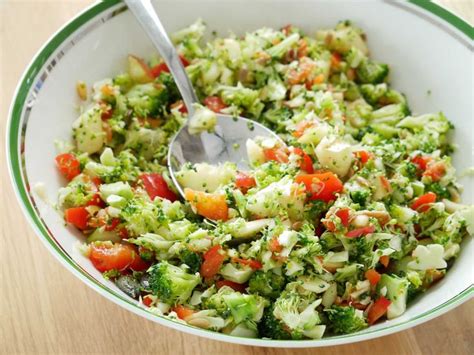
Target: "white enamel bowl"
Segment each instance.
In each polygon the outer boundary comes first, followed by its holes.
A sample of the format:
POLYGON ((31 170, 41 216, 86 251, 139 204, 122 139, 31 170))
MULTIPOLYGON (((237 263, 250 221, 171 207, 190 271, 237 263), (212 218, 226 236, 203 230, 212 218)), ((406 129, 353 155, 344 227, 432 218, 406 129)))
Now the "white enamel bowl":
MULTIPOLYGON (((29 188, 39 182, 44 182, 49 200, 55 200, 58 188, 63 184, 54 166, 55 148, 53 143, 55 139, 69 139, 77 101, 74 83, 79 79, 91 83, 124 70, 127 53, 132 53, 148 58, 154 51, 149 41, 122 2, 111 0, 98 3, 85 10, 56 33, 44 46, 30 64, 20 82, 12 105, 7 135, 8 163, 14 187, 26 217, 46 246, 66 268, 99 293, 128 310, 163 325, 193 334, 227 342, 272 347, 318 347, 360 341, 388 334, 408 328, 438 316, 470 298, 473 293, 473 266, 474 244, 470 238, 464 242, 462 253, 446 277, 428 292, 409 306, 407 312, 399 318, 387 321, 355 334, 304 341, 281 341, 239 338, 199 329, 171 321, 151 314, 116 288, 112 283, 103 279, 98 271, 75 248, 80 234, 72 228, 65 227, 61 217, 29 188)), ((393 86, 407 95, 412 110, 416 113, 443 111, 456 127, 452 140, 460 146, 454 157, 454 164, 460 172, 473 165, 473 135, 474 131, 472 79, 472 27, 440 7, 425 1, 400 2, 378 1, 351 2, 345 1, 271 0, 214 1, 169 0, 156 2, 158 12, 168 31, 174 31, 191 23, 199 16, 206 21, 209 29, 225 36, 230 30, 238 34, 264 26, 279 28, 288 23, 296 25, 309 33, 314 33, 316 29, 334 26, 339 20, 350 19, 366 31, 373 57, 390 64, 393 86)), ((464 202, 473 203, 474 185, 472 179, 464 178, 459 181, 465 185, 464 202)))

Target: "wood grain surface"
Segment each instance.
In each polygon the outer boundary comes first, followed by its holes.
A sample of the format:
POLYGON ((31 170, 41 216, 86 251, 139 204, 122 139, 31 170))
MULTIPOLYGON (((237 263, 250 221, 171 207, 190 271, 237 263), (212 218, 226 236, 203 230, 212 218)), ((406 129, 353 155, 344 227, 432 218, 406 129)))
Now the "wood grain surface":
MULTIPOLYGON (((85 285, 59 264, 43 245, 27 223, 21 212, 12 190, 6 167, 4 138, 8 107, 21 74, 32 57, 49 36, 91 2, 84 0, 40 1, 0 0, 0 354, 29 353, 118 353, 137 354, 141 353, 176 354, 314 354, 468 354, 473 352, 474 300, 466 303, 445 315, 409 330, 377 339, 355 344, 319 349, 270 349, 232 345, 188 335, 159 325, 139 317, 110 302, 85 285)), ((474 17, 472 1, 440 1, 446 6, 472 22, 474 17)))

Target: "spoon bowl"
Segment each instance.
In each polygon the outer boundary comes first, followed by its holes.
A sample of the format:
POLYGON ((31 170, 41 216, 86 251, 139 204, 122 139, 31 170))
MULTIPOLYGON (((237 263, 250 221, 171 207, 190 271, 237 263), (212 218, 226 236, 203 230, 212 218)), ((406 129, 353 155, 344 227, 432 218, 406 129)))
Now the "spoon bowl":
POLYGON ((179 171, 185 163, 190 163, 194 164, 205 162, 212 164, 219 164, 227 162, 231 162, 236 164, 238 170, 249 170, 250 166, 247 158, 246 145, 247 140, 260 136, 268 137, 271 136, 279 140, 281 139, 274 133, 259 123, 242 117, 233 117, 229 115, 217 114, 217 123, 213 132, 205 132, 198 134, 190 134, 186 126, 180 129, 171 142, 168 153, 168 167, 173 181, 179 192, 184 195, 183 189, 178 182, 175 176, 175 172, 179 171))

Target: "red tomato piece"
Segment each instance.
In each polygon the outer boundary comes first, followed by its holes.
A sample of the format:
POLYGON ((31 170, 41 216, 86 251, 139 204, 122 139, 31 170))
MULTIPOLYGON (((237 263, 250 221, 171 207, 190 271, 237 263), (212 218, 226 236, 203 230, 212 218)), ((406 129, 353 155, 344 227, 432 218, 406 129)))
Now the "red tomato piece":
POLYGON ((419 169, 425 171, 429 162, 433 159, 430 157, 418 155, 418 156, 415 157, 411 159, 411 162, 416 165, 417 165, 419 169))
POLYGON ((100 108, 102 109, 101 118, 103 120, 107 120, 111 118, 113 114, 113 110, 111 106, 107 105, 103 107, 100 108))
POLYGON ((171 109, 173 109, 177 107, 179 111, 180 112, 184 114, 188 113, 187 109, 182 100, 179 100, 174 103, 170 105, 171 109))
POLYGON ((94 177, 90 178, 90 179, 97 189, 102 183, 103 183, 101 179, 102 178, 95 176, 97 177, 94 177))
POLYGON ((373 233, 375 231, 375 227, 372 225, 368 225, 370 226, 367 226, 355 229, 350 231, 346 233, 346 237, 351 238, 355 238, 363 236, 369 234, 373 233))
POLYGON ((283 249, 283 247, 279 242, 277 237, 273 237, 269 242, 269 244, 268 246, 270 251, 271 251, 274 253, 278 253, 282 251, 283 249))
POLYGON ((128 268, 133 263, 136 258, 139 258, 137 251, 133 246, 127 244, 97 243, 90 244, 90 251, 89 258, 94 266, 98 271, 103 272, 114 270, 122 271, 128 268))
POLYGON ((301 175, 297 176, 295 180, 298 183, 302 183, 306 186, 306 191, 310 194, 309 200, 323 200, 324 202, 328 202, 336 198, 335 194, 343 191, 343 184, 335 174, 331 172, 326 172, 324 173, 317 173, 313 174, 301 175))
POLYGON ((386 314, 387 310, 391 303, 391 301, 382 296, 370 307, 368 314, 368 322, 371 326, 373 324, 379 319, 386 314))
POLYGON ((184 320, 195 313, 196 311, 182 305, 175 305, 171 310, 175 312, 180 319, 184 320))
POLYGON ((66 222, 71 224, 78 228, 78 229, 83 230, 87 229, 88 225, 89 213, 85 207, 72 207, 74 208, 69 208, 65 210, 65 218, 66 222))
POLYGON ((318 225, 315 230, 315 235, 319 237, 323 234, 325 230, 325 226, 322 224, 318 224, 318 225))
POLYGON ((214 220, 228 220, 228 208, 225 194, 215 194, 207 193, 200 191, 195 191, 189 188, 185 188, 185 197, 188 202, 195 208, 198 214, 204 217, 214 220))
POLYGON ((296 129, 292 134, 294 137, 299 138, 306 132, 304 131, 310 127, 314 126, 314 124, 313 122, 305 121, 301 121, 296 125, 296 129))
POLYGON ((216 96, 209 96, 205 98, 203 102, 206 107, 213 111, 217 113, 221 113, 221 110, 225 109, 227 106, 220 97, 216 96))
POLYGON ((386 268, 387 267, 388 267, 390 261, 390 257, 388 255, 384 255, 379 258, 380 263, 386 268))
POLYGON ((410 207, 412 207, 410 208, 419 212, 425 212, 430 208, 430 204, 436 202, 437 196, 434 192, 429 192, 419 197, 414 201, 410 207))
POLYGON ((246 265, 250 267, 255 270, 261 269, 263 267, 262 263, 257 260, 251 259, 236 258, 232 258, 232 261, 236 263, 239 263, 243 265, 246 265))
POLYGON ((235 183, 237 188, 241 190, 244 194, 250 189, 256 186, 256 182, 255 178, 247 174, 242 172, 238 172, 237 174, 235 183))
POLYGON ((151 73, 154 78, 158 77, 162 72, 166 72, 169 73, 169 69, 166 63, 162 62, 152 67, 150 70, 151 73))
MULTIPOLYGON (((335 214, 341 220, 341 224, 345 227, 348 227, 350 218, 350 209, 348 208, 342 208, 338 210, 337 210, 335 214)), ((336 226, 334 222, 330 220, 324 220, 323 223, 327 230, 331 231, 332 232, 336 231, 336 226)), ((331 215, 327 216, 330 217, 330 216, 331 215)))
POLYGON ((246 286, 245 284, 241 284, 228 280, 220 280, 216 282, 216 286, 218 290, 219 289, 224 286, 227 286, 231 288, 235 291, 243 293, 245 292, 246 286))
POLYGON ((179 55, 181 61, 184 67, 187 67, 190 63, 190 61, 182 55, 179 55))
POLYGON ((363 151, 358 151, 353 154, 359 159, 362 164, 363 165, 367 163, 372 157, 372 154, 366 151, 362 150, 363 151))
POLYGON ((350 215, 350 209, 348 208, 340 208, 336 213, 336 214, 341 220, 341 222, 344 227, 348 227, 349 223, 350 215))
POLYGON ((151 306, 153 302, 153 298, 149 295, 145 295, 142 299, 142 303, 146 306, 149 307, 151 306))
POLYGON ((314 173, 313 162, 310 156, 304 152, 301 148, 292 148, 294 154, 296 154, 301 157, 299 162, 299 166, 301 170, 305 171, 306 173, 310 174, 314 173))
POLYGON ((172 201, 176 201, 178 198, 176 194, 169 188, 165 180, 160 174, 156 173, 145 173, 140 176, 144 186, 151 200, 154 200, 157 196, 172 201))
POLYGON ((266 161, 276 161, 280 163, 288 163, 289 159, 288 160, 288 155, 283 148, 272 148, 270 149, 265 149, 263 150, 265 157, 266 161))
POLYGON ((342 58, 340 54, 336 52, 333 52, 331 55, 331 67, 334 68, 338 68, 342 60, 342 58))
POLYGON ((375 286, 379 281, 381 277, 381 274, 379 273, 374 269, 370 269, 365 272, 365 276, 372 286, 375 286))
MULTIPOLYGON (((166 63, 162 62, 161 62, 150 69, 150 71, 151 75, 155 78, 159 76, 162 72, 166 72, 169 73, 170 71, 166 63)), ((181 61, 184 67, 187 67, 190 63, 184 56, 180 55, 179 56, 181 61)))
POLYGON ((436 182, 440 180, 446 173, 446 167, 444 162, 437 162, 433 164, 429 164, 424 173, 423 172, 423 176, 427 176, 430 177, 433 182, 436 182))
POLYGON ((99 193, 95 193, 92 197, 86 204, 86 206, 97 206, 103 208, 106 206, 105 202, 102 200, 99 193))
POLYGON ((205 253, 203 257, 204 259, 200 269, 200 274, 205 278, 211 278, 216 275, 219 271, 226 257, 224 251, 220 245, 214 246, 205 253))
POLYGON ((69 180, 71 180, 81 173, 79 160, 72 154, 68 153, 64 153, 59 155, 55 158, 56 164, 60 172, 69 180))
POLYGON ((114 218, 107 224, 105 224, 105 230, 107 231, 111 231, 115 230, 118 225, 120 224, 121 220, 118 218, 114 218))
POLYGON ((150 267, 150 263, 147 262, 141 258, 137 248, 135 247, 133 247, 135 251, 135 256, 131 263, 130 262, 129 268, 134 271, 145 271, 150 267))
POLYGON ((118 233, 120 237, 120 238, 125 239, 129 238, 129 234, 127 229, 124 227, 123 227, 119 229, 118 233))

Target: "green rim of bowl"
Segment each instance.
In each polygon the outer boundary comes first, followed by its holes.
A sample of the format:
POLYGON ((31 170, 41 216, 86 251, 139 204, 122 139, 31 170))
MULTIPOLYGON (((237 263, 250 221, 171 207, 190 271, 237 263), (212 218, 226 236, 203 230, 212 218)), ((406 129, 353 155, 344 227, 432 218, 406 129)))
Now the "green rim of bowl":
POLYGON ((459 30, 470 38, 471 40, 474 39, 474 31, 472 26, 463 19, 454 14, 443 7, 434 3, 430 1, 424 0, 408 0, 408 2, 420 7, 429 12, 444 20, 459 30))
MULTIPOLYGON (((307 340, 291 342, 278 340, 260 339, 246 339, 193 327, 186 324, 178 323, 164 317, 154 315, 131 300, 111 290, 89 274, 71 259, 69 255, 58 245, 37 213, 34 205, 29 196, 29 192, 22 175, 22 165, 23 159, 20 151, 22 114, 25 102, 36 77, 55 51, 59 48, 64 41, 83 25, 101 13, 120 3, 120 0, 105 0, 92 5, 74 18, 56 33, 43 47, 28 66, 16 90, 10 111, 6 134, 6 148, 9 172, 19 202, 25 215, 43 241, 54 251, 54 255, 77 276, 84 280, 86 284, 116 303, 123 306, 140 315, 152 320, 160 319, 159 323, 178 329, 185 330, 196 335, 243 344, 270 346, 293 346, 297 347, 314 346, 325 346, 365 340, 369 334, 377 333, 376 336, 381 336, 405 329, 413 325, 423 322, 443 313, 467 300, 474 293, 474 289, 472 285, 454 297, 440 305, 407 321, 381 328, 366 331, 359 333, 336 336, 319 340, 307 340)), ((473 29, 467 22, 438 5, 424 0, 409 0, 409 2, 433 14, 447 22, 472 39, 474 38, 473 29)))

